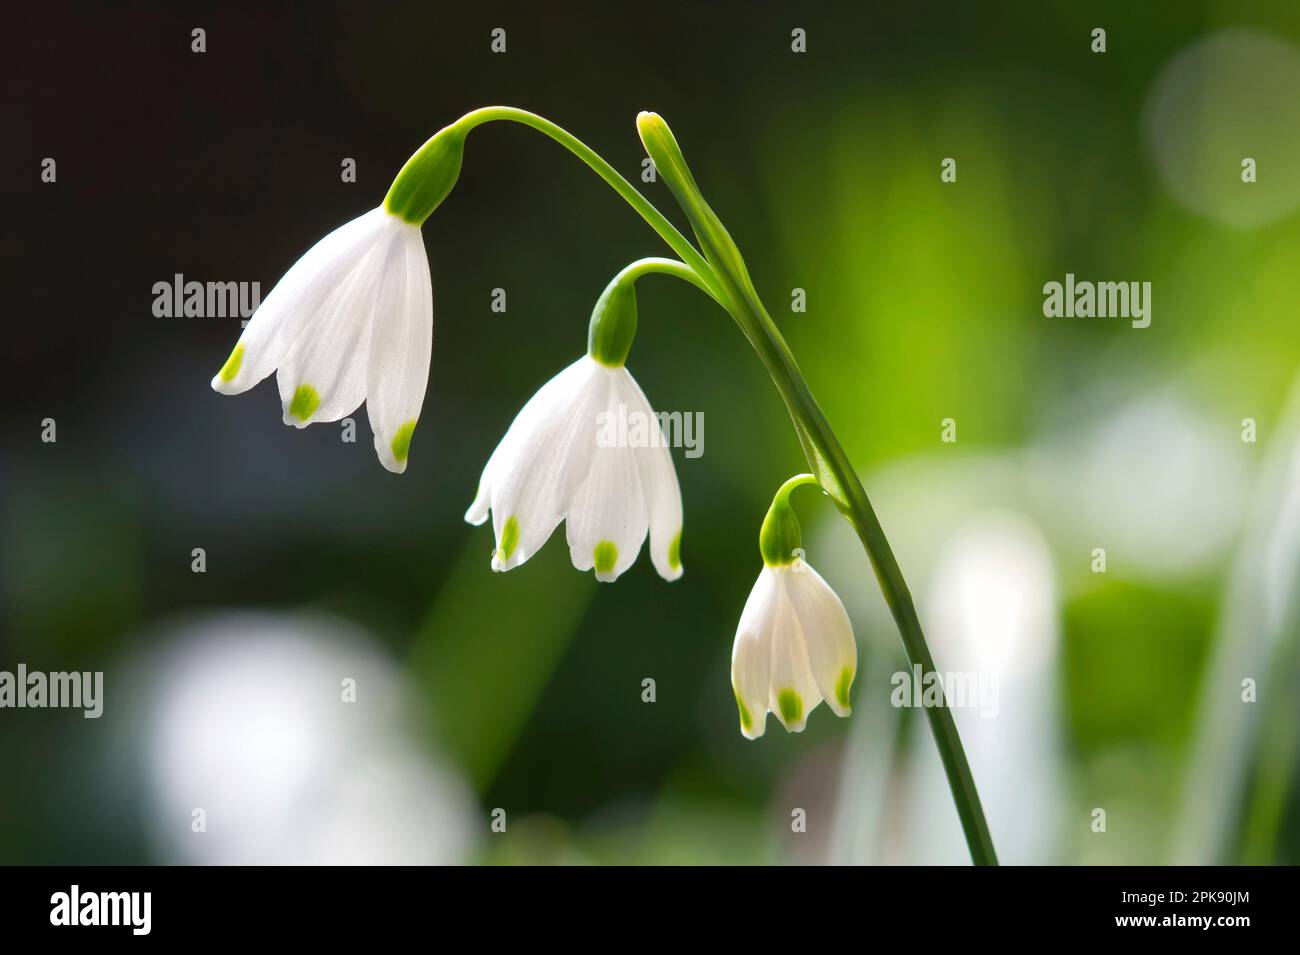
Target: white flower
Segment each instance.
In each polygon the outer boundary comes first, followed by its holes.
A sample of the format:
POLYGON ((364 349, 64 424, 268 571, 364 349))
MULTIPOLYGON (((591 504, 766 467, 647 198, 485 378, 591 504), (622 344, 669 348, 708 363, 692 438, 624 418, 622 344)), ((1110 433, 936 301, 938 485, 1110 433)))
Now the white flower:
POLYGON ((545 384, 519 413, 484 468, 476 497, 464 518, 473 525, 483 524, 491 510, 497 546, 492 561, 493 570, 508 570, 524 562, 544 544, 561 520, 566 520, 572 563, 579 571, 594 569, 597 580, 613 581, 634 562, 649 530, 651 559, 660 576, 671 581, 681 576, 680 547, 683 503, 669 449, 646 397, 625 367, 604 365, 586 354, 545 384), (617 415, 621 412, 651 423, 656 433, 647 441, 597 440, 610 415, 617 415))
POLYGON ((430 363, 432 336, 432 302, 429 269, 419 226, 405 222, 379 207, 338 228, 312 247, 285 275, 253 315, 225 365, 212 380, 212 388, 224 394, 241 394, 276 370, 285 423, 304 428, 309 423, 338 420, 354 412, 365 401, 379 459, 388 470, 401 474, 406 468, 410 441, 424 398, 430 363))
POLYGON ((851 623, 840 599, 812 567, 797 557, 792 564, 765 565, 744 606, 733 646, 732 681, 743 735, 753 740, 763 735, 769 709, 790 733, 804 730, 808 714, 824 699, 833 712, 842 717, 850 715, 849 691, 856 672, 857 652, 851 623))

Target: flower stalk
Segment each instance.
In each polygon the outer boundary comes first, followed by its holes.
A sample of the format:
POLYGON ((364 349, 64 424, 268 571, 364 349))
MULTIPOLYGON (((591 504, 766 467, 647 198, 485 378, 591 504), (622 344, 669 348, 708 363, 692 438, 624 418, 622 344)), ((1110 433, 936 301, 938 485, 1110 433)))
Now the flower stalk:
MULTIPOLYGON (((459 147, 472 129, 491 121, 508 121, 525 125, 550 137, 590 167, 635 209, 681 259, 680 265, 695 276, 693 283, 709 294, 729 313, 753 347, 785 403, 813 476, 860 538, 898 628, 910 662, 925 674, 936 669, 908 588, 883 529, 851 462, 812 394, 791 351, 755 289, 737 245, 704 198, 669 127, 655 114, 642 112, 637 121, 642 141, 657 169, 685 213, 701 246, 698 250, 669 220, 602 157, 567 131, 541 116, 513 107, 494 106, 471 111, 438 135, 448 135, 438 150, 451 143, 459 147)), ((973 861, 984 866, 998 863, 972 775, 947 700, 926 711, 973 861)), ((425 199, 411 202, 412 215, 418 215, 442 189, 436 183, 426 192, 411 190, 425 199)), ((419 166, 414 157, 407 167, 417 174, 419 166)))
POLYGON ((672 259, 648 257, 633 262, 620 271, 609 283, 594 307, 589 325, 588 352, 594 359, 608 366, 618 367, 624 363, 636 332, 638 320, 635 287, 636 281, 645 275, 658 273, 677 277, 709 293, 709 289, 694 271, 683 263, 672 259))

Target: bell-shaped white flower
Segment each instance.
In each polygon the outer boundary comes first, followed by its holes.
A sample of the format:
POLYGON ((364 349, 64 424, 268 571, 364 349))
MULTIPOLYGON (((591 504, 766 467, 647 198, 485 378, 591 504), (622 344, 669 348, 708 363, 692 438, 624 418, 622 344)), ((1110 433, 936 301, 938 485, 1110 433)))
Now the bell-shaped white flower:
POLYGON ((311 423, 338 420, 354 412, 365 400, 379 460, 389 470, 400 474, 406 468, 411 437, 422 406, 429 372, 432 340, 432 301, 429 269, 419 224, 405 220, 381 206, 338 228, 312 247, 284 276, 254 314, 224 366, 212 380, 212 388, 224 394, 241 394, 276 370, 285 423, 303 427, 311 423))
POLYGON ((682 576, 680 553, 682 502, 673 462, 656 416, 640 387, 622 364, 613 365, 586 354, 543 385, 519 413, 484 468, 476 497, 464 518, 475 526, 483 523, 491 511, 496 541, 492 569, 504 571, 523 563, 544 544, 561 520, 565 520, 572 562, 579 571, 595 570, 596 579, 612 582, 634 562, 649 531, 651 559, 660 576, 670 581, 682 576), (611 422, 643 422, 640 433, 623 434, 611 422))
POLYGON ((802 557, 799 525, 788 503, 789 492, 802 483, 815 483, 809 474, 791 479, 779 490, 762 528, 759 544, 765 563, 742 611, 733 646, 731 676, 743 736, 755 740, 765 732, 767 712, 773 712, 788 732, 802 732, 810 712, 824 700, 837 716, 850 716, 850 692, 857 665, 857 650, 851 622, 838 595, 802 557))
POLYGON ((841 600, 819 574, 799 557, 789 565, 764 567, 745 605, 735 638, 732 659, 732 682, 738 707, 742 734, 753 740, 763 735, 769 709, 789 732, 803 731, 808 715, 823 699, 837 716, 850 716, 850 689, 856 672, 857 652, 852 627, 841 600))

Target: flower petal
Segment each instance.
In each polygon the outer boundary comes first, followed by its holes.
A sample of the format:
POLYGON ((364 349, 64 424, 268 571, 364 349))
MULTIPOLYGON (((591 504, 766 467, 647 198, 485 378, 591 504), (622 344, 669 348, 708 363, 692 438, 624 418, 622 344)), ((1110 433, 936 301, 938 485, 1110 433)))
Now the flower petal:
MULTIPOLYGON (((478 486, 475 497, 464 516, 464 520, 472 525, 479 526, 485 522, 489 514, 491 497, 490 487, 481 480, 478 486)), ((489 472, 492 466, 492 457, 483 471, 485 475, 489 472)))
POLYGON ((371 324, 365 392, 368 416, 374 436, 375 449, 381 462, 390 472, 401 473, 406 469, 411 437, 421 410, 428 382, 432 343, 432 296, 429 266, 419 226, 403 224, 400 229, 391 272, 384 280, 391 290, 384 311, 378 312, 371 324))
POLYGON ((280 280, 253 314, 225 365, 211 381, 213 389, 224 394, 238 394, 256 385, 280 365, 305 332, 319 317, 321 306, 332 296, 340 282, 355 266, 358 258, 382 233, 390 216, 381 208, 376 208, 332 231, 305 253, 280 280))
POLYGON ((662 432, 656 414, 638 384, 624 366, 616 380, 622 402, 627 406, 629 414, 640 413, 650 425, 651 443, 635 448, 642 490, 645 496, 649 522, 651 560, 660 576, 669 581, 677 580, 683 573, 680 550, 683 521, 681 493, 667 438, 662 432))
POLYGON ((733 645, 731 679, 738 710, 742 735, 755 740, 764 734, 770 694, 771 640, 776 607, 776 584, 772 571, 764 566, 751 591, 740 618, 733 645))
POLYGON ((804 637, 788 593, 789 582, 792 572, 788 566, 771 569, 777 582, 778 594, 771 643, 771 680, 769 705, 788 732, 800 732, 804 729, 808 715, 822 700, 822 695, 811 672, 804 637))
POLYGON ((505 571, 527 560, 548 538, 563 517, 565 504, 587 476, 595 449, 596 415, 606 405, 610 382, 599 365, 584 355, 544 385, 520 412, 485 468, 480 490, 489 494, 497 547, 493 568, 505 571))
POLYGON ((648 518, 639 476, 635 449, 624 447, 597 447, 589 474, 567 504, 566 534, 574 567, 583 572, 594 569, 597 580, 611 583, 632 565, 638 555, 648 530, 648 518))
POLYGON ((376 316, 393 310, 397 297, 393 274, 401 255, 396 232, 370 245, 321 306, 319 315, 285 359, 276 373, 286 423, 301 428, 311 423, 337 420, 355 411, 366 397, 367 358, 371 332, 376 316))
POLYGON ((786 591, 803 637, 810 669, 819 690, 837 716, 845 717, 851 714, 850 689, 856 672, 857 649, 851 623, 839 596, 812 567, 803 561, 796 561, 786 579, 786 591))

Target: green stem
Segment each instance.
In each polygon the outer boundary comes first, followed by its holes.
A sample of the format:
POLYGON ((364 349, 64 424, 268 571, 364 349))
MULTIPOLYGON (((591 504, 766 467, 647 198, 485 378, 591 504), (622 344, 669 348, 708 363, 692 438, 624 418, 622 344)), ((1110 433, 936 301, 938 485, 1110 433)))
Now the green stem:
POLYGON ((465 114, 454 125, 466 133, 484 123, 495 121, 509 121, 518 123, 543 133, 567 149, 591 168, 634 208, 694 272, 703 283, 702 287, 714 298, 718 297, 717 282, 712 270, 706 260, 669 220, 602 157, 580 140, 558 125, 534 113, 513 107, 493 106, 478 109, 465 114))
MULTIPOLYGON (((922 677, 936 669, 907 585, 885 534, 855 470, 808 387, 786 342, 759 301, 753 300, 739 316, 732 312, 756 350, 786 403, 814 474, 862 541, 899 630, 910 662, 922 668, 922 677)), ((997 865, 996 855, 974 781, 946 696, 942 705, 925 708, 974 864, 997 865)))
POLYGON ((714 298, 713 291, 694 269, 677 260, 657 257, 647 257, 632 262, 617 273, 612 281, 617 282, 634 281, 648 274, 661 274, 673 276, 688 282, 714 298))
POLYGON ((802 473, 794 476, 786 480, 778 489, 773 498, 773 507, 779 503, 788 506, 790 496, 797 487, 819 484, 815 476, 808 473, 802 473))
MULTIPOLYGON (((662 177, 689 219, 722 293, 721 301, 755 349, 786 404, 812 472, 858 534, 871 561, 910 660, 924 675, 936 670, 909 591, 882 528, 856 472, 807 385, 790 350, 759 297, 737 245, 704 198, 669 127, 656 113, 643 112, 637 116, 638 133, 662 177)), ((938 707, 925 707, 973 861, 977 864, 996 864, 996 856, 972 775, 946 697, 938 707)))
POLYGON ((593 309, 588 330, 588 355, 608 367, 622 367, 626 361, 637 330, 638 312, 635 285, 637 280, 649 274, 664 274, 684 280, 712 296, 712 292, 698 275, 688 266, 676 260, 650 257, 638 260, 625 267, 609 282, 593 309))
MULTIPOLYGON (((908 588, 882 528, 854 468, 809 389, 788 346, 758 296, 727 233, 703 201, 669 132, 670 150, 651 155, 707 245, 723 263, 734 257, 733 267, 717 270, 658 210, 600 156, 562 128, 533 113, 509 107, 487 107, 467 114, 454 125, 466 131, 488 121, 503 120, 518 122, 542 132, 571 151, 606 181, 639 213, 698 277, 697 284, 723 305, 751 343, 785 403, 813 474, 857 533, 872 564, 911 663, 921 667, 923 676, 936 670, 908 588)), ((925 708, 972 858, 976 865, 997 865, 996 855, 977 791, 946 697, 942 705, 925 708)))
POLYGON ((808 485, 819 486, 819 482, 813 474, 798 474, 784 482, 775 494, 760 529, 759 538, 759 549, 765 565, 770 567, 785 566, 791 564, 802 545, 801 527, 789 500, 793 491, 799 487, 808 485))

